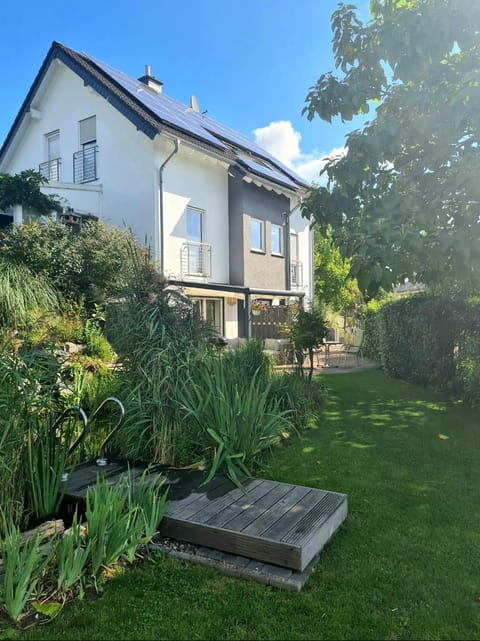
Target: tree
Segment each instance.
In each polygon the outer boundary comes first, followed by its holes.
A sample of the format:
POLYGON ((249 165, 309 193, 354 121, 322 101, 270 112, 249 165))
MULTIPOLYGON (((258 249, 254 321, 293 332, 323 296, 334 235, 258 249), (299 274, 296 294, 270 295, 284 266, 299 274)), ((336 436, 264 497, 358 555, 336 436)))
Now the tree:
POLYGON ((448 282, 475 289, 480 285, 480 160, 479 147, 480 121, 478 107, 480 100, 480 3, 469 0, 370 0, 371 21, 366 25, 360 20, 353 5, 341 5, 332 16, 334 61, 341 75, 323 74, 308 94, 304 111, 310 121, 317 115, 330 122, 335 115, 346 121, 358 114, 365 114, 376 104, 374 117, 364 127, 349 134, 346 141, 347 153, 340 158, 331 158, 326 166, 328 186, 314 189, 304 208, 305 216, 313 215, 322 227, 329 225, 344 257, 351 257, 350 276, 356 276, 362 289, 373 292, 382 286, 386 289, 405 278, 431 284, 448 282))
POLYGON ((336 312, 344 311, 360 299, 360 294, 356 280, 349 277, 350 267, 350 260, 342 258, 339 248, 332 241, 330 230, 322 234, 316 228, 314 239, 314 257, 315 297, 318 305, 327 306, 336 312))
POLYGON ((57 197, 43 194, 39 188, 47 181, 39 173, 32 170, 25 170, 17 174, 13 175, 0 173, 0 211, 5 210, 14 205, 21 205, 32 209, 41 215, 48 215, 55 211, 60 213, 62 210, 62 206, 57 197))
POLYGON ((322 313, 317 308, 310 311, 299 308, 294 311, 293 317, 289 325, 289 335, 298 354, 297 359, 299 363, 299 367, 303 372, 303 354, 305 350, 308 354, 310 363, 309 368, 308 379, 311 380, 313 375, 313 366, 314 350, 320 346, 327 333, 327 328, 325 319, 322 313))

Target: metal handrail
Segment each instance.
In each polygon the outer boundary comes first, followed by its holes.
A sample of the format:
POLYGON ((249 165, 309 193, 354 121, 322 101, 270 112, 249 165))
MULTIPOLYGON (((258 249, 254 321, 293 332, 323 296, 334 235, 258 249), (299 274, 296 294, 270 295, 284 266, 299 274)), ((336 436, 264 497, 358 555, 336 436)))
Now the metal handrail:
POLYGON ((99 405, 91 417, 91 421, 93 421, 99 412, 107 403, 112 402, 116 403, 120 409, 120 415, 119 419, 110 433, 104 440, 100 447, 99 455, 96 461, 97 465, 102 467, 107 465, 108 461, 105 455, 105 449, 108 444, 111 440, 119 428, 122 422, 125 415, 125 409, 123 404, 118 398, 114 397, 108 397, 99 405))
MULTIPOLYGON (((52 431, 56 431, 62 423, 66 416, 74 412, 78 414, 83 424, 83 429, 78 437, 73 444, 69 447, 66 458, 70 457, 73 453, 82 443, 87 435, 88 427, 88 419, 86 413, 81 407, 74 405, 65 409, 52 426, 52 431)), ((62 481, 68 480, 68 474, 65 470, 62 475, 62 481)))

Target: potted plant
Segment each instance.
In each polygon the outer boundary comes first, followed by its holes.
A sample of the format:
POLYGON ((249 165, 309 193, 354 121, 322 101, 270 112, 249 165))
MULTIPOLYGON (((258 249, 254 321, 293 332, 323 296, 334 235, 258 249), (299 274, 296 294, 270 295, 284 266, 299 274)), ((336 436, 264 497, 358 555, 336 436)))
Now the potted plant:
POLYGON ((258 300, 254 300, 251 304, 251 311, 252 315, 260 315, 261 312, 266 310, 268 306, 265 302, 258 300))

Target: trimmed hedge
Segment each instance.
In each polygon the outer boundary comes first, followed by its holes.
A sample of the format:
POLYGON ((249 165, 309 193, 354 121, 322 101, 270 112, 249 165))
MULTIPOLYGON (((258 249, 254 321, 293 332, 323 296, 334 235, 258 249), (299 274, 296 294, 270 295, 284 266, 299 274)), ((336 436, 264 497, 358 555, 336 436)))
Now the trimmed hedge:
POLYGON ((365 318, 365 342, 364 349, 366 356, 380 363, 383 369, 388 375, 424 386, 452 390, 473 404, 480 401, 480 305, 452 297, 421 293, 387 302, 377 309, 368 309, 365 318))

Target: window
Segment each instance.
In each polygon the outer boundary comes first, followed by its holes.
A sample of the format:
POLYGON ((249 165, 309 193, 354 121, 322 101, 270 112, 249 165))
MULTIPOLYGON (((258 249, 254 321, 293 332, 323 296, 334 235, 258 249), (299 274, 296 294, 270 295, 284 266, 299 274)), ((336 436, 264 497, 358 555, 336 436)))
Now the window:
POLYGON ((290 258, 292 262, 297 262, 299 254, 298 249, 298 234, 292 233, 290 235, 290 258))
POLYGON ((271 224, 271 253, 276 255, 283 256, 283 227, 275 224, 271 224))
POLYGON ((203 238, 203 211, 198 209, 187 207, 186 212, 187 234, 187 239, 190 241, 201 243, 203 238))
POLYGON ((93 181, 97 179, 97 172, 96 155, 97 151, 96 128, 96 116, 92 116, 83 120, 79 121, 79 134, 80 150, 74 154, 74 183, 84 183, 93 181))
POLYGON ((252 251, 265 252, 265 222, 254 218, 251 218, 250 223, 250 247, 252 251))
POLYGON ((96 143, 96 116, 92 116, 79 122, 79 126, 80 146, 82 147, 96 143))
POLYGON ((210 324, 216 331, 219 335, 223 334, 222 303, 221 299, 207 298, 195 298, 193 301, 194 308, 201 319, 210 324))
POLYGON ((39 173, 49 181, 59 181, 60 167, 60 133, 58 129, 45 135, 46 161, 39 165, 39 173))
POLYGON ((187 240, 188 238, 188 274, 204 274, 204 259, 202 243, 203 235, 203 211, 198 209, 187 207, 186 212, 187 240))

